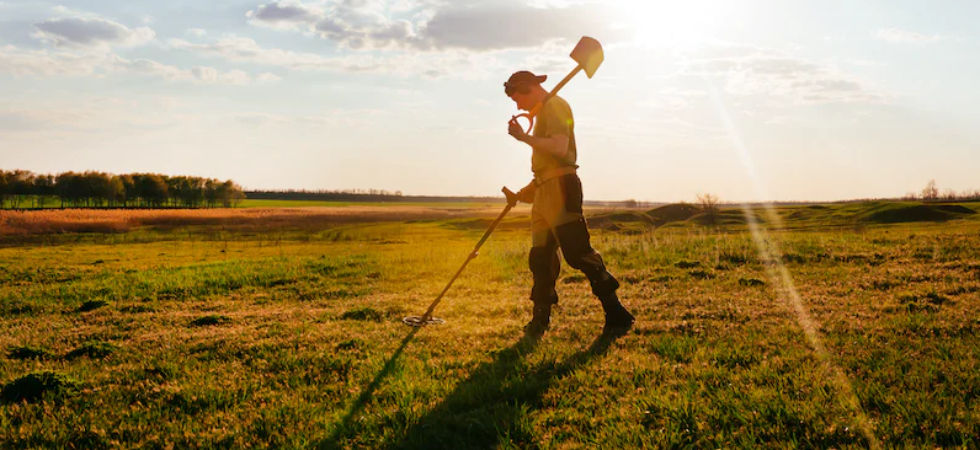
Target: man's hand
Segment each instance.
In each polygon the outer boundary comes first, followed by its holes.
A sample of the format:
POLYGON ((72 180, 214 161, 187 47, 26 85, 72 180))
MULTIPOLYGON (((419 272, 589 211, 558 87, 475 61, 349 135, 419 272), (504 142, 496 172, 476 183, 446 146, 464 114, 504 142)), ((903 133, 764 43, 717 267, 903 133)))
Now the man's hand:
POLYGON ((509 134, 519 141, 526 142, 528 135, 523 129, 516 119, 511 119, 508 124, 508 134, 509 134))
POLYGON ((525 132, 516 118, 509 121, 508 129, 508 133, 517 140, 529 145, 535 149, 549 153, 559 158, 563 158, 567 155, 569 142, 568 136, 564 135, 556 135, 549 137, 533 137, 525 132))

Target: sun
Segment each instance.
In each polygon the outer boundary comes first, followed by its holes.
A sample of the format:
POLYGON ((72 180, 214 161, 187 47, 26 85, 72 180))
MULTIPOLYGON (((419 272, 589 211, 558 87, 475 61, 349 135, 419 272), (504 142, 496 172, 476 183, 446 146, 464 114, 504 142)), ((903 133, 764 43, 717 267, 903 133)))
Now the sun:
POLYGON ((609 4, 618 20, 633 37, 637 45, 647 47, 663 47, 675 49, 690 49, 715 38, 724 18, 730 13, 731 1, 688 0, 684 1, 642 0, 617 0, 609 4))

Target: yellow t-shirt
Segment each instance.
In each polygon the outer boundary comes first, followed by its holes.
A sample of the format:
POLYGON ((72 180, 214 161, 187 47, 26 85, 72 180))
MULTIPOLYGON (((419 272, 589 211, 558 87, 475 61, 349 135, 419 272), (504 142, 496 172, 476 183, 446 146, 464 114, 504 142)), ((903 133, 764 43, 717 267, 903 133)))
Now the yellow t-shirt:
POLYGON ((547 101, 537 115, 535 125, 532 133, 533 137, 550 137, 558 135, 568 136, 568 151, 564 158, 559 158, 545 151, 534 148, 532 152, 531 164, 532 172, 539 175, 548 170, 566 166, 575 167, 577 155, 574 134, 574 121, 570 107, 564 99, 556 96, 547 101))

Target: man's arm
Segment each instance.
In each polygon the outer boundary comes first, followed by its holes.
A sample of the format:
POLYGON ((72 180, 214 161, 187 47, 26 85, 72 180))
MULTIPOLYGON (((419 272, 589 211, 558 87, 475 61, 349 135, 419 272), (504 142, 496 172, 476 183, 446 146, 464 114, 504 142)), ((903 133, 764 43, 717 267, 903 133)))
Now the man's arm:
POLYGON ((518 140, 527 144, 533 148, 547 152, 559 158, 564 158, 568 152, 568 147, 569 139, 567 135, 558 134, 548 137, 535 137, 526 133, 516 121, 511 121, 508 130, 509 134, 518 140))

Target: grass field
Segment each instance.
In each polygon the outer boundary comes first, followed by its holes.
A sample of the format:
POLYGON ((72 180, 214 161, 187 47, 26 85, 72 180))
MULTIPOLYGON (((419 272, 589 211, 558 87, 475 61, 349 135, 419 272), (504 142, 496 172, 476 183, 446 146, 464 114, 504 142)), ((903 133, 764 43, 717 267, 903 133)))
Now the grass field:
POLYGON ((415 330, 400 323, 402 316, 421 313, 468 254, 497 208, 388 210, 335 208, 271 210, 246 216, 218 212, 124 219, 125 227, 87 230, 65 225, 92 218, 0 214, 0 446, 109 447, 291 447, 352 448, 783 447, 980 446, 980 227, 975 204, 943 205, 878 202, 777 208, 778 219, 755 210, 756 234, 741 210, 721 211, 710 226, 704 215, 681 207, 592 213, 593 243, 622 282, 621 296, 639 320, 631 332, 619 338, 601 338, 602 313, 583 276, 564 266, 552 328, 539 342, 522 338, 521 327, 530 315, 526 208, 504 222, 452 289, 436 313, 446 324, 415 330))
POLYGON ((370 206, 374 207, 383 206, 409 206, 427 208, 437 208, 460 209, 493 207, 497 207, 498 203, 482 202, 370 202, 352 202, 304 200, 280 200, 258 199, 245 199, 240 202, 238 206, 245 208, 266 208, 289 207, 332 207, 355 206, 370 206))

